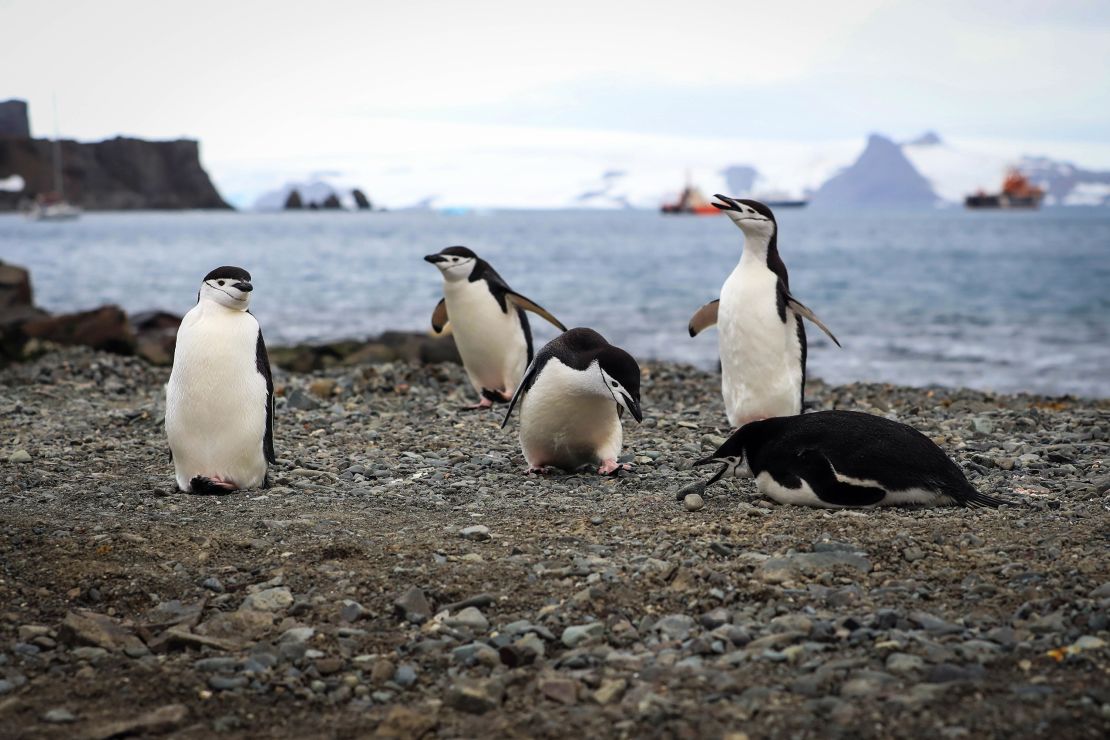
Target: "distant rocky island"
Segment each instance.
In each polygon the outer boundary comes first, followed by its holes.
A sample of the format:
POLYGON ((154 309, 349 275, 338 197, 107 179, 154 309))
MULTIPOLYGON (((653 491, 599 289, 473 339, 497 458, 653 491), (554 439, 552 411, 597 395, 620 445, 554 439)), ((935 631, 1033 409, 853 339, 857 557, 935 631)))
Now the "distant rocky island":
MULTIPOLYGON (((194 140, 150 141, 132 138, 118 137, 100 142, 60 141, 63 189, 67 199, 86 210, 199 209, 230 209, 201 165, 198 142, 194 140)), ((15 211, 39 195, 54 190, 52 140, 31 137, 27 104, 19 99, 0 102, 0 180, 8 185, 0 190, 0 212, 15 211)))

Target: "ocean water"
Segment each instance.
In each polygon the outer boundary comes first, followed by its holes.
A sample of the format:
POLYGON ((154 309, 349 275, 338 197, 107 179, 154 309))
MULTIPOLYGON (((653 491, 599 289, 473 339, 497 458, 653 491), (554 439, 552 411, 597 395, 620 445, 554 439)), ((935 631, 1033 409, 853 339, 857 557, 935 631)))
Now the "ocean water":
MULTIPOLYGON (((513 288, 549 309, 569 326, 591 326, 636 356, 716 366, 717 332, 687 337, 689 315, 715 296, 740 255, 743 235, 724 217, 667 217, 651 212, 575 211, 496 211, 451 215, 415 211, 379 213, 91 213, 72 223, 34 223, 15 215, 0 217, 0 259, 31 268, 37 303, 54 312, 82 310, 111 301, 131 312, 157 308, 184 314, 193 304, 201 277, 216 265, 237 264, 252 272, 256 288, 252 307, 270 344, 361 337, 390 329, 426 329, 442 288, 437 270, 420 257, 449 245, 466 244, 492 263, 513 288)), ((779 212, 780 252, 790 272, 792 292, 819 314, 844 344, 840 350, 810 326, 810 374, 835 383, 861 380, 1110 397, 1110 211, 1056 208, 1026 213, 943 211, 904 213, 833 212, 801 209, 779 212)), ((555 329, 533 317, 538 344, 554 336, 555 329)))

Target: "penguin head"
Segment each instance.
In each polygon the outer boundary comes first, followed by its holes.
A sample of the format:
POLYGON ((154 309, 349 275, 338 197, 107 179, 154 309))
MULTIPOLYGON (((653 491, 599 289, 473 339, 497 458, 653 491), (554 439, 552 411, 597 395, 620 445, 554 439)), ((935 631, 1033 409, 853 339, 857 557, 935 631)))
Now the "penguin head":
POLYGON ((749 466, 745 460, 746 425, 736 432, 709 457, 697 461, 692 465, 699 466, 720 463, 725 465, 708 481, 707 485, 714 483, 726 475, 737 477, 751 477, 752 473, 749 466))
POLYGON ((768 241, 774 235, 777 228, 777 224, 773 213, 769 207, 758 201, 747 199, 735 199, 718 194, 713 196, 723 202, 712 204, 717 208, 725 213, 744 233, 747 238, 768 241))
POLYGON ((441 272, 446 282, 456 282, 468 278, 477 262, 479 257, 471 250, 462 246, 453 246, 444 249, 435 254, 425 256, 424 260, 436 266, 441 272))
POLYGON ((250 273, 241 268, 233 266, 222 266, 213 270, 205 276, 198 297, 198 302, 202 300, 212 301, 230 309, 244 311, 248 309, 253 288, 250 273))
POLYGON ((598 389, 598 393, 607 393, 611 395, 620 408, 627 409, 637 422, 642 422, 643 417, 640 401, 640 369, 635 360, 624 350, 610 345, 599 351, 596 361, 600 380, 605 391, 598 389))

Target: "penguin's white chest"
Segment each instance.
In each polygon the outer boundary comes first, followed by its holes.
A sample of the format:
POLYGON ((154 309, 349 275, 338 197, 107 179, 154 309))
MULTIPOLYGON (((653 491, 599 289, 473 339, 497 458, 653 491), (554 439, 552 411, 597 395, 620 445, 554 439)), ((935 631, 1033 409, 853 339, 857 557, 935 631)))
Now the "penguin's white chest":
POLYGON ((615 400, 597 395, 586 373, 600 372, 595 366, 583 372, 568 367, 555 358, 547 362, 529 391, 520 400, 520 441, 525 458, 531 467, 554 466, 567 470, 606 460, 614 460, 619 456, 623 441, 623 431, 615 400))
POLYGON ((265 378, 256 369, 256 351, 259 328, 256 320, 250 314, 201 303, 190 311, 182 321, 177 337, 173 368, 167 385, 166 430, 173 455, 178 486, 188 491, 188 482, 195 476, 218 476, 243 488, 258 486, 263 482, 267 467, 263 449, 268 398, 265 378))
POLYGON ((736 428, 753 419, 799 414, 801 410, 801 393, 803 378, 800 342, 797 335, 797 317, 788 307, 784 323, 778 312, 777 276, 760 261, 742 259, 722 287, 718 312, 718 331, 722 373, 722 392, 729 421, 736 428))
POLYGON ((447 311, 455 341, 466 371, 475 389, 502 390, 510 394, 516 389, 527 367, 527 340, 516 309, 510 304, 507 314, 490 291, 485 281, 462 280, 455 282, 446 282, 444 292, 447 311))

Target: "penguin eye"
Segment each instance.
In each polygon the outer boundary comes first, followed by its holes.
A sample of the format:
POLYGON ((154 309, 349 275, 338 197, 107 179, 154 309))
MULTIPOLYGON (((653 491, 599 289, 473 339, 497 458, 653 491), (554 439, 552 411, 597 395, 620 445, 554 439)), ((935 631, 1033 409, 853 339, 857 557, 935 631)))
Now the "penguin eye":
POLYGON ((619 383, 616 381, 612 381, 611 384, 614 388, 619 386, 619 383))
POLYGON ((225 283, 225 281, 221 280, 217 281, 217 282, 219 286, 223 286, 225 283))

